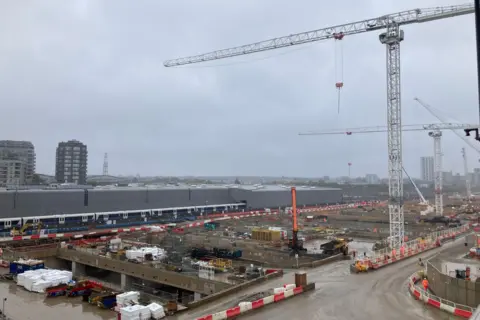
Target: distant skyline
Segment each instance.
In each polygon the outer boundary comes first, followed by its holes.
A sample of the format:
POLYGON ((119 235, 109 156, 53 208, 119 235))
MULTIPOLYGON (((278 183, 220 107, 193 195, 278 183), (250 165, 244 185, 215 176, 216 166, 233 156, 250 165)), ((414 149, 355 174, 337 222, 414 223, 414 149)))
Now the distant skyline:
MULTIPOLYGON (((296 33, 366 19, 413 8, 460 4, 466 0, 382 0, 368 1, 340 0, 333 2, 306 0, 301 4, 287 0, 201 1, 141 1, 118 0, 114 2, 90 0, 52 1, 27 0, 4 2, 0 14, 0 101, 3 122, 0 128, 0 139, 33 141, 37 156, 37 173, 53 174, 55 167, 55 149, 59 141, 77 139, 89 146, 88 174, 102 174, 104 152, 109 154, 109 174, 180 176, 194 175, 237 176, 251 175, 315 177, 348 175, 348 162, 352 163, 351 176, 375 175, 387 177, 387 147, 386 134, 316 137, 297 136, 298 132, 386 125, 385 47, 378 41, 378 31, 344 37, 340 44, 343 48, 343 70, 340 112, 337 111, 337 92, 335 88, 339 66, 335 66, 335 41, 328 41, 204 64, 177 68, 163 68, 162 61, 296 33)), ((476 50, 473 15, 404 26, 405 39, 402 43, 402 124, 425 124, 439 122, 412 99, 418 97, 460 122, 477 121, 476 50)), ((414 177, 420 177, 419 157, 433 155, 433 142, 426 132, 405 132, 404 137, 404 167, 414 177)), ((470 171, 479 166, 478 153, 467 146, 450 131, 443 136, 444 170, 463 174, 461 147, 467 147, 470 171)))

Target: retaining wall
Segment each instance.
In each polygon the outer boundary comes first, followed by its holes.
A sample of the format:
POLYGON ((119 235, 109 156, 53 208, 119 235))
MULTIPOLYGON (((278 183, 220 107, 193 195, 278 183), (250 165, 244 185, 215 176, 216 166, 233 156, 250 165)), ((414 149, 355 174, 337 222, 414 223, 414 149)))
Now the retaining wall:
POLYGON ((439 270, 431 263, 427 262, 429 285, 432 291, 437 295, 447 300, 474 308, 480 304, 480 283, 455 278, 443 273, 439 270))
POLYGON ((466 319, 470 318, 475 310, 474 308, 464 305, 458 304, 454 302, 439 297, 431 293, 426 292, 424 289, 416 284, 422 279, 418 273, 414 273, 409 279, 409 290, 412 295, 418 300, 420 300, 429 305, 435 308, 440 309, 446 312, 466 319))
POLYGON ((238 318, 242 315, 264 307, 270 304, 278 303, 284 300, 311 290, 315 290, 315 284, 313 283, 303 287, 297 287, 280 293, 265 297, 264 298, 249 302, 241 302, 238 306, 222 311, 212 314, 208 314, 195 320, 221 320, 238 318))
POLYGON ((188 309, 192 309, 206 304, 222 297, 228 296, 228 295, 253 286, 269 280, 283 276, 283 270, 277 270, 277 271, 255 279, 236 285, 232 287, 216 293, 210 295, 202 299, 193 302, 188 304, 188 309))

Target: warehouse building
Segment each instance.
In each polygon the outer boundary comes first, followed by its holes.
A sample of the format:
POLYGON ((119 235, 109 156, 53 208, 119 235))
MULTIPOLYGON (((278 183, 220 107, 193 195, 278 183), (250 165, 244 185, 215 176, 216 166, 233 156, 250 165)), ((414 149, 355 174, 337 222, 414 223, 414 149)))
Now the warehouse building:
MULTIPOLYGON (((21 217, 60 214, 102 212, 128 210, 166 208, 237 203, 243 202, 247 204, 247 208, 252 210, 256 209, 286 207, 291 205, 290 187, 276 186, 233 186, 171 187, 119 187, 108 189, 96 189, 42 190, 12 190, 0 191, 0 217, 21 217)), ((297 187, 297 206, 312 206, 316 205, 338 203, 342 202, 342 190, 337 188, 307 188, 297 187)))

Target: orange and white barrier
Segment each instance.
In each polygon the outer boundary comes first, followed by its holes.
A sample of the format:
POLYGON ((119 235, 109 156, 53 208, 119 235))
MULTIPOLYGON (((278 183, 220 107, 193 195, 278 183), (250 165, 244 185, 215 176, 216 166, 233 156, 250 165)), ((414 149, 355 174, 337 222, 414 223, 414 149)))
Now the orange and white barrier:
MULTIPOLYGON (((149 231, 153 228, 160 228, 160 230, 165 230, 170 224, 163 224, 161 225, 147 225, 139 227, 133 227, 105 229, 99 229, 91 231, 66 233, 41 234, 22 236, 16 236, 0 238, 0 242, 15 241, 44 239, 67 238, 82 239, 80 238, 91 236, 100 236, 104 235, 143 231, 149 231)), ((273 216, 278 215, 277 211, 264 212, 262 211, 252 211, 250 212, 235 213, 226 215, 226 214, 221 217, 212 219, 208 219, 191 223, 183 224, 184 223, 178 224, 176 229, 178 233, 182 229, 199 227, 204 225, 206 223, 234 219, 239 219, 253 217, 273 216)))
POLYGON ((261 308, 269 304, 277 303, 288 298, 303 293, 303 287, 295 287, 291 289, 285 290, 287 286, 291 287, 293 285, 285 285, 282 292, 277 293, 273 295, 269 296, 250 302, 241 302, 238 306, 222 311, 212 314, 208 314, 195 320, 220 320, 231 319, 235 318, 244 313, 261 308))
POLYGON ((377 269, 391 264, 397 261, 405 259, 435 248, 441 246, 442 241, 453 239, 460 235, 470 231, 470 225, 462 225, 462 226, 438 232, 434 232, 421 239, 417 239, 406 242, 398 249, 392 249, 386 248, 375 251, 371 257, 363 259, 363 262, 369 265, 373 269, 377 269))
POLYGON ((421 279, 416 273, 409 278, 409 291, 417 300, 421 300, 425 303, 433 307, 440 309, 456 316, 462 317, 466 319, 470 318, 475 310, 468 306, 457 304, 448 300, 439 297, 427 292, 422 288, 416 285, 421 279))

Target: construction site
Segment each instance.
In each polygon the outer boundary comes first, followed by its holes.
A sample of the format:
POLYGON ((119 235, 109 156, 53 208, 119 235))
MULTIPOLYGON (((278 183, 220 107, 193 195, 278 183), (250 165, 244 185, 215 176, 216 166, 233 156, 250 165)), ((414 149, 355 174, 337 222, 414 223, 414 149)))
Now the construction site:
MULTIPOLYGON (((393 319, 441 318, 442 304, 454 303, 450 310, 453 315, 471 316, 480 298, 466 299, 460 287, 455 297, 447 294, 448 302, 432 300, 428 285, 422 293, 416 289, 418 269, 430 265, 430 260, 441 252, 446 256, 470 250, 470 259, 477 259, 479 244, 478 237, 471 239, 471 233, 479 231, 480 200, 472 191, 465 147, 460 149, 466 178, 465 191, 461 196, 443 194, 442 137, 445 131, 452 131, 476 151, 480 151, 470 140, 472 133, 480 142, 479 124, 450 123, 419 98, 414 99, 441 122, 432 124, 402 125, 401 108, 400 45, 404 39, 403 26, 474 14, 474 4, 408 10, 359 21, 291 35, 208 53, 165 61, 164 67, 172 67, 200 63, 325 40, 333 40, 337 44, 349 36, 381 30, 378 40, 386 48, 387 98, 387 122, 385 127, 361 127, 300 133, 301 136, 351 135, 384 132, 388 135, 388 200, 344 202, 341 190, 325 190, 343 203, 328 204, 315 198, 321 193, 304 191, 309 202, 302 205, 297 204, 297 187, 283 187, 281 207, 265 206, 265 194, 232 188, 204 192, 219 199, 219 204, 210 202, 190 189, 169 193, 177 196, 151 198, 140 193, 139 202, 173 203, 171 208, 157 208, 152 204, 143 208, 121 208, 132 211, 100 212, 91 208, 88 213, 73 212, 66 215, 42 215, 45 225, 56 223, 55 233, 42 235, 39 217, 24 217, 15 209, 17 193, 6 193, 5 197, 15 199, 15 206, 8 209, 18 216, 4 218, 5 236, 0 244, 4 271, 1 279, 6 291, 32 294, 43 294, 47 305, 53 300, 105 310, 104 319, 142 320, 172 317, 177 319, 216 320, 233 319, 249 311, 251 319, 285 318, 294 315, 313 319, 330 317, 334 309, 336 319, 377 319, 387 314, 393 319), (426 131, 433 141, 434 181, 434 199, 426 199, 404 167, 402 157, 402 135, 404 131, 426 131), (405 201, 404 185, 407 180, 414 187, 419 200, 405 201), (413 298, 425 301, 424 307, 405 303, 406 282, 413 298), (250 312, 266 305, 283 302, 279 306, 256 313, 250 312), (293 306, 281 301, 305 293, 293 306), (123 219, 124 226, 108 219, 123 219), (439 310, 427 310, 426 304, 434 306, 439 310), (186 198, 192 207, 182 206, 186 198), (165 220, 167 210, 173 220, 165 220), (225 210, 216 212, 222 202, 225 210), (468 304, 468 310, 456 304, 468 304), (224 196, 235 201, 223 202, 224 196), (321 284, 321 290, 315 290, 316 284, 321 284), (322 301, 323 308, 313 301, 322 301), (189 219, 178 219, 182 214, 189 219)), ((470 268, 456 270, 453 266, 432 288, 443 291, 450 272, 455 272, 458 279, 470 281, 470 268)), ((76 201, 79 210, 88 207, 88 190, 82 193, 82 202, 76 201)), ((343 71, 334 84, 339 96, 343 85, 343 71)), ((97 208, 111 206, 111 201, 97 202, 97 208)), ((439 277, 443 270, 429 270, 439 277)), ((434 268, 448 267, 444 261, 434 268)), ((2 316, 7 299, 3 298, 2 316)), ((423 281, 428 273, 421 271, 423 281)), ((466 284, 458 281, 457 287, 466 284)))

